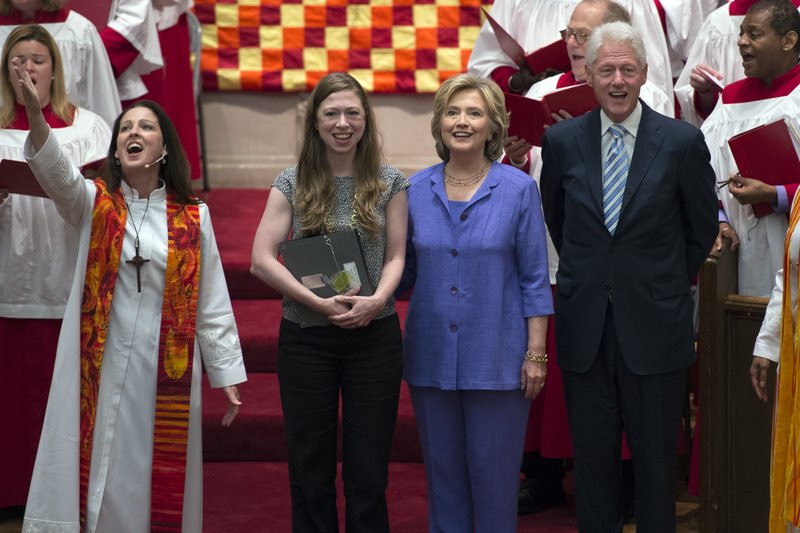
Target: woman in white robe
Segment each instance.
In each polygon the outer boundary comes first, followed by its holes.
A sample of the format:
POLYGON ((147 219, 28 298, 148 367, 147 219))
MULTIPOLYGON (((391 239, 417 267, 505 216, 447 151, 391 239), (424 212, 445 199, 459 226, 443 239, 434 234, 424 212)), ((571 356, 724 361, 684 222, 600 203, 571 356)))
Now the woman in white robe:
MULTIPOLYGON (((168 251, 167 218, 168 194, 190 206, 188 169, 174 126, 158 104, 142 101, 115 120, 108 159, 118 166, 122 178, 116 193, 124 196, 126 207, 120 261, 106 324, 97 325, 107 333, 94 425, 84 526, 79 503, 81 356, 80 342, 81 306, 87 275, 87 262, 93 237, 92 224, 99 184, 85 180, 64 156, 41 114, 30 78, 14 57, 12 64, 22 86, 31 132, 25 145, 25 156, 43 188, 55 202, 63 219, 80 230, 78 261, 62 329, 51 390, 23 526, 25 533, 121 532, 144 533, 151 530, 151 483, 159 344, 165 288, 177 289, 175 280, 165 287, 168 251), (124 261, 135 256, 148 261, 138 267, 124 261)), ((239 340, 207 206, 198 204, 200 269, 196 305, 196 328, 191 379, 181 531, 191 533, 202 531, 201 359, 212 387, 222 387, 230 405, 222 423, 228 426, 236 416, 240 402, 236 385, 246 379, 239 340)), ((112 192, 114 173, 107 167, 102 174, 112 192)))

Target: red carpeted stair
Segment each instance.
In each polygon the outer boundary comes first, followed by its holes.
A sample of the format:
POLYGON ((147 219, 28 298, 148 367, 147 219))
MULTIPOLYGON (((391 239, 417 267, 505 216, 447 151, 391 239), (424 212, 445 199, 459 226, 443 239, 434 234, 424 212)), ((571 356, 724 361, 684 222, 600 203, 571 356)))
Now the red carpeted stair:
MULTIPOLYGON (((235 313, 248 374, 248 382, 240 387, 243 405, 233 426, 224 429, 220 423, 227 404, 219 390, 211 390, 206 379, 203 384, 204 496, 204 533, 282 533, 291 531, 291 510, 286 459, 287 453, 276 374, 277 340, 281 301, 279 295, 249 274, 251 247, 268 195, 268 190, 216 189, 210 192, 207 199, 235 313)), ((427 531, 427 500, 424 471, 411 404, 405 384, 402 390, 393 446, 388 495, 392 532, 409 533, 427 531)), ((520 519, 519 531, 543 533, 576 532, 573 508, 566 506, 520 519)), ((408 302, 400 301, 398 307, 402 323, 408 302)), ((339 486, 340 521, 343 530, 343 497, 339 486)))

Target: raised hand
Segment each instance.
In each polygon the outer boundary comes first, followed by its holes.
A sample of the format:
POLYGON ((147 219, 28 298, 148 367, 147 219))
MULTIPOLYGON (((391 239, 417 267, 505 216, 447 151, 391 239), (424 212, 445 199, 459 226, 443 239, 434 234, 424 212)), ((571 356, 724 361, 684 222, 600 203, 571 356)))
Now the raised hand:
POLYGON ((27 71, 22 64, 19 58, 15 57, 11 59, 11 66, 18 79, 18 82, 22 90, 23 102, 29 115, 34 114, 41 113, 41 107, 38 94, 36 88, 27 71))

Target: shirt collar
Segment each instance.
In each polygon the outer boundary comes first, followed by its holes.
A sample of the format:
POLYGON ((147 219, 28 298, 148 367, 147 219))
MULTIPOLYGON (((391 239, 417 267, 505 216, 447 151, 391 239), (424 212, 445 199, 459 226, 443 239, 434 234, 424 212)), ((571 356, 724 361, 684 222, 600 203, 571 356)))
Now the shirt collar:
MULTIPOLYGON (((627 118, 619 124, 625 128, 629 134, 636 138, 642 114, 642 106, 641 101, 637 101, 637 105, 627 118)), ((602 135, 605 135, 610 125, 615 124, 605 113, 601 107, 600 114, 602 135)))

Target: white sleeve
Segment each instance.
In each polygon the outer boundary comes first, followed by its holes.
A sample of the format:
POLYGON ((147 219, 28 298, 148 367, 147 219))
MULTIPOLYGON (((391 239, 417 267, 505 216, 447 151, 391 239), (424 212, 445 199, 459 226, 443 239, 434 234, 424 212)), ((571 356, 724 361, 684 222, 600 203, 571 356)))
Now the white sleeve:
POLYGON ((91 216, 91 212, 93 207, 95 186, 93 182, 84 179, 78 168, 73 165, 62 150, 55 136, 51 130, 47 139, 41 150, 37 154, 28 136, 24 146, 24 155, 37 180, 48 195, 54 202, 59 213, 69 224, 78 227, 91 216))
POLYGON ((200 208, 201 231, 200 284, 197 305, 197 326, 196 335, 204 366, 212 387, 217 388, 236 384, 247 381, 240 343, 223 269, 212 226, 207 205, 201 203, 200 208))
MULTIPOLYGON (((781 268, 776 275, 776 282, 767 307, 764 319, 756 340, 753 350, 753 355, 763 357, 775 362, 779 362, 780 354, 782 315, 784 271, 781 268)), ((795 313, 796 297, 792 301, 793 309, 793 317, 795 313)), ((796 267, 793 267, 795 278, 797 275, 796 267)))
MULTIPOLYGON (((500 66, 519 68, 501 49, 494 32, 488 21, 483 24, 476 40, 468 62, 467 71, 479 77, 490 78, 493 71, 500 66)), ((511 28, 516 2, 509 0, 496 0, 491 10, 491 15, 507 32, 511 28)))

